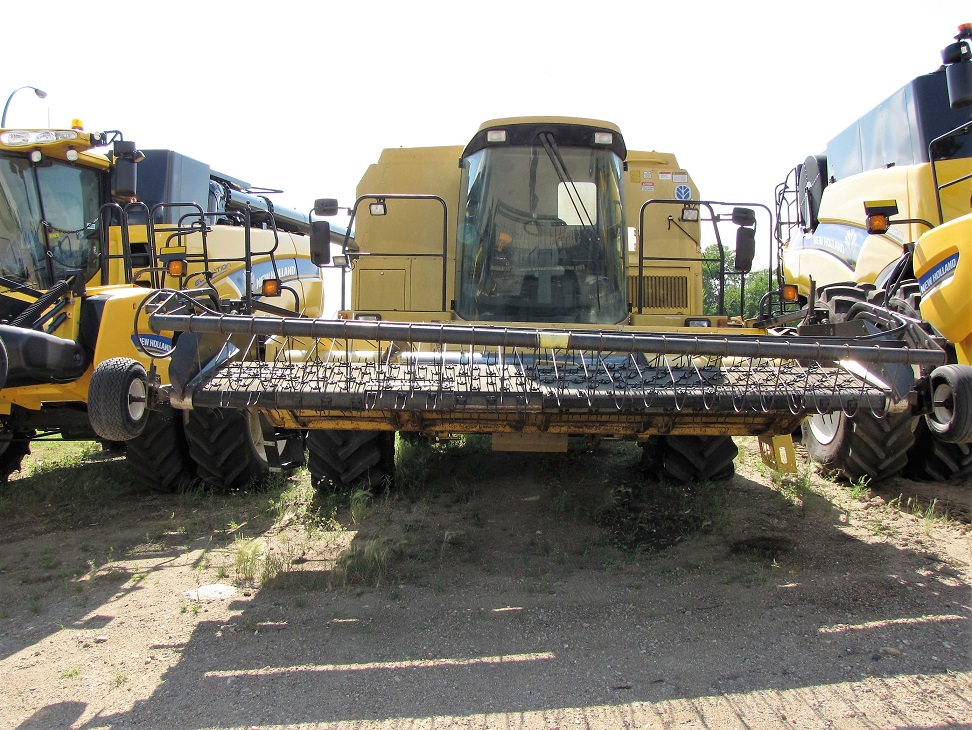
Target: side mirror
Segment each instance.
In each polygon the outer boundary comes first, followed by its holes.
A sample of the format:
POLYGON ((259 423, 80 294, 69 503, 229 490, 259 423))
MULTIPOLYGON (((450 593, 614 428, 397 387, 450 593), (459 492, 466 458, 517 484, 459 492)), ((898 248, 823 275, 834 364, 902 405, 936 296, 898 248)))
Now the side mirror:
POLYGON ((338 201, 335 199, 320 198, 322 199, 316 199, 314 205, 314 214, 320 216, 332 216, 338 213, 338 201))
POLYGON ((959 27, 959 33, 954 37, 956 42, 948 45, 941 53, 942 61, 945 67, 947 89, 951 108, 955 109, 965 106, 972 105, 972 45, 970 41, 972 37, 972 25, 964 24, 959 27))
POLYGON ((754 226, 756 221, 755 213, 752 209, 743 207, 734 207, 732 211, 732 223, 738 226, 754 226))
POLYGON ((734 262, 734 268, 736 272, 743 273, 747 273, 751 271, 755 253, 755 229, 747 227, 738 227, 736 234, 736 242, 734 262))
POLYGON ((951 109, 972 105, 972 60, 967 58, 946 67, 946 82, 951 109))
POLYGON ((138 152, 134 142, 119 140, 115 140, 113 148, 114 166, 111 187, 111 196, 117 199, 129 199, 135 197, 137 188, 137 163, 142 157, 138 152))
POLYGON ((312 263, 319 267, 329 264, 331 259, 330 253, 331 237, 330 223, 326 221, 314 220, 310 222, 310 255, 312 263))

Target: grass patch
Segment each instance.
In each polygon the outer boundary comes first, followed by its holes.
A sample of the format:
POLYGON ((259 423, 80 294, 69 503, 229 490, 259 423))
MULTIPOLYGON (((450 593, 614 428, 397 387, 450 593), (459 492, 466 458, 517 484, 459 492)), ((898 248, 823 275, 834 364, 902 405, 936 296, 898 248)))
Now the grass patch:
POLYGON ((241 534, 236 537, 230 550, 233 560, 235 575, 237 581, 245 583, 253 583, 259 564, 263 549, 263 540, 258 538, 248 539, 241 534))
POLYGON ((361 586, 378 587, 386 580, 389 560, 389 551, 387 547, 382 541, 376 539, 360 540, 342 554, 335 565, 334 574, 336 582, 344 586, 361 586))
POLYGON ((807 496, 813 492, 813 488, 815 476, 815 467, 812 462, 808 461, 798 467, 797 472, 785 473, 771 471, 770 478, 778 493, 789 503, 798 506, 804 505, 807 496))
POLYGON ((139 492, 142 488, 127 476, 127 469, 123 460, 99 458, 104 454, 98 442, 77 442, 53 439, 31 442, 31 454, 24 459, 20 478, 9 480, 0 493, 0 518, 53 508, 50 512, 52 519, 66 521, 78 519, 79 514, 89 519, 93 508, 100 505, 107 511, 115 505, 118 499, 139 492))
POLYGON ((943 528, 953 524, 954 520, 950 516, 947 509, 940 506, 936 497, 930 500, 922 500, 916 496, 909 497, 905 500, 903 494, 890 502, 889 506, 897 509, 910 515, 920 521, 923 529, 928 536, 932 536, 936 529, 943 528))

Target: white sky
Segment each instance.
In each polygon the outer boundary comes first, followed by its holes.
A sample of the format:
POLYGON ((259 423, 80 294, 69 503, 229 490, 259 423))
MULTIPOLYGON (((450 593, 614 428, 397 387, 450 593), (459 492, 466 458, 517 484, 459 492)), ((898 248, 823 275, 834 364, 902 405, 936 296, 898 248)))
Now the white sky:
POLYGON ((384 147, 465 144, 483 121, 503 116, 557 115, 599 118, 619 124, 629 149, 671 151, 692 176, 704 199, 772 204, 774 188, 794 165, 825 148, 828 138, 915 76, 936 69, 960 22, 972 22, 969 0, 820 0, 804 3, 754 0, 674 2, 633 1, 593 2, 486 0, 482 2, 337 2, 168 1, 83 4, 53 1, 20 7, 17 24, 6 23, 0 54, 0 99, 20 85, 38 86, 49 94, 43 101, 24 89, 11 101, 7 126, 66 126, 77 116, 89 131, 118 129, 141 147, 174 149, 255 185, 285 189, 278 203, 306 211, 317 197, 337 197, 342 205, 352 204, 358 179, 384 147))

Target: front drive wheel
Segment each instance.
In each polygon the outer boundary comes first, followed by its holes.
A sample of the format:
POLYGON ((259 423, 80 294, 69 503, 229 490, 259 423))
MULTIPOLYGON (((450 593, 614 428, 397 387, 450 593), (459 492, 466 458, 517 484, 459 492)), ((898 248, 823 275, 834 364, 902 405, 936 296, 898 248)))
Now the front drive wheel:
POLYGON ((225 491, 244 488, 264 481, 274 467, 286 473, 303 464, 303 439, 299 431, 278 432, 269 427, 256 411, 200 408, 190 411, 184 428, 190 454, 198 469, 199 476, 214 488, 225 491), (269 456, 266 449, 276 449, 269 456))
POLYGON ((394 453, 395 431, 368 431, 312 430, 307 433, 308 466, 314 487, 319 490, 334 489, 345 489, 359 483, 367 489, 381 490, 392 480, 394 471, 394 453))
POLYGON ((649 478, 684 483, 727 480, 734 476, 734 460, 739 450, 730 436, 668 436, 660 437, 643 444, 642 467, 649 478))
POLYGON ((145 428, 140 435, 126 443, 126 462, 139 481, 153 491, 164 493, 181 492, 190 486, 195 477, 195 466, 190 455, 184 432, 182 411, 168 409, 150 412, 145 428))
POLYGON ((812 416, 802 423, 802 441, 812 460, 825 471, 852 482, 857 482, 865 478, 875 482, 894 476, 908 463, 907 452, 915 442, 911 414, 889 414, 880 418, 869 412, 862 411, 852 418, 842 412, 812 416))
POLYGON ((20 470, 24 458, 31 453, 30 448, 30 441, 35 432, 31 431, 15 431, 3 429, 0 433, 0 484, 6 483, 12 473, 20 470))
POLYGON ((144 430, 148 416, 147 400, 148 392, 146 371, 139 361, 128 358, 111 358, 99 364, 93 372, 89 386, 87 407, 90 422, 98 436, 108 441, 128 441, 138 436, 144 430))

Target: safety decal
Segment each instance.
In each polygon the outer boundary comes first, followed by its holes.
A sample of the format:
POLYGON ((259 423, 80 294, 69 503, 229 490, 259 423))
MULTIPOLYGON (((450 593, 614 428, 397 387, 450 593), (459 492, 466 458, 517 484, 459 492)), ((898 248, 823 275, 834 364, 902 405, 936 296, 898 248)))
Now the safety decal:
POLYGON ((959 260, 959 254, 955 253, 936 265, 923 275, 919 277, 919 286, 923 297, 933 289, 943 285, 953 277, 959 260))
POLYGON ((659 175, 659 179, 662 180, 666 180, 671 181, 672 179, 672 173, 670 172, 660 172, 659 175))
POLYGON ((675 189, 675 199, 680 200, 691 200, 691 189, 686 185, 678 185, 675 189))
POLYGON ((641 188, 643 192, 654 192, 654 182, 643 182, 641 188))
POLYGON ((645 170, 644 172, 643 170, 643 179, 648 180, 652 178, 653 171, 649 170, 645 170))
POLYGON ((687 173, 683 172, 676 172, 673 176, 673 181, 677 183, 687 183, 688 179, 687 173))
POLYGON ((170 354, 173 348, 172 339, 163 336, 154 334, 133 334, 131 338, 137 350, 142 351, 151 356, 166 356, 170 354))

